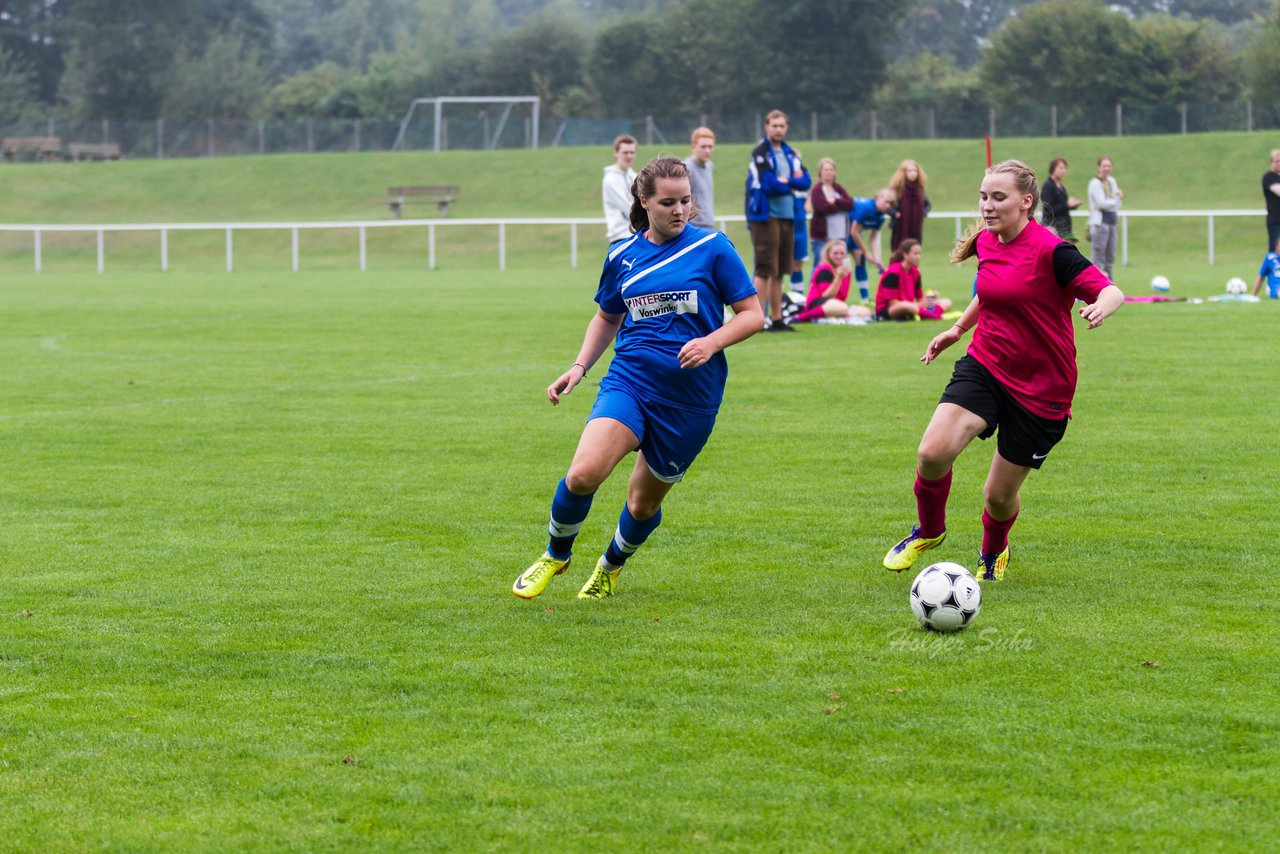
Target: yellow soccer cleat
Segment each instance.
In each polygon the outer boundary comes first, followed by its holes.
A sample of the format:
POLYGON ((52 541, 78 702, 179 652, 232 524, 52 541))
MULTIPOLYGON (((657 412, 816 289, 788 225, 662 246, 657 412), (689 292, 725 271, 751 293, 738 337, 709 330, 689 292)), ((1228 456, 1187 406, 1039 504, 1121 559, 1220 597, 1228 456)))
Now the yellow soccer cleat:
POLYGON ((919 537, 919 525, 913 527, 911 533, 889 550, 884 559, 883 564, 886 569, 897 572, 910 568, 924 551, 940 545, 946 538, 946 531, 936 537, 929 538, 919 537))
POLYGON ((531 599, 541 594, 546 588, 553 577, 564 573, 570 565, 570 559, 562 560, 557 559, 548 554, 545 554, 517 578, 513 586, 512 592, 517 596, 526 599, 531 599))
POLYGON ((597 561, 592 574, 578 594, 579 599, 602 599, 613 595, 622 567, 611 570, 607 569, 602 558, 597 561))
POLYGON ((1010 549, 1007 545, 1003 552, 993 555, 986 555, 980 554, 979 563, 972 574, 981 582, 990 581, 1002 581, 1009 563, 1010 557, 1010 549))

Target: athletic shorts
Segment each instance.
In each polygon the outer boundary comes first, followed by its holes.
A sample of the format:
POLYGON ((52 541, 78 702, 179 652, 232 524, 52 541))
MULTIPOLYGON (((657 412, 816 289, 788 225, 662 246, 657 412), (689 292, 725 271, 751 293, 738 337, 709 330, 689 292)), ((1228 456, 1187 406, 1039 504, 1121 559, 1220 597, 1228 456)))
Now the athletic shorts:
POLYGON ((663 483, 675 483, 681 480, 708 440, 715 422, 716 415, 644 399, 630 386, 607 375, 601 382, 600 389, 587 421, 599 418, 611 418, 627 426, 639 439, 639 447, 652 474, 663 483))
POLYGON ((793 270, 794 221, 785 219, 771 218, 765 222, 749 222, 748 226, 754 249, 754 274, 757 278, 768 279, 775 278, 784 279, 790 276, 793 270))
POLYGON ((1275 299, 1280 298, 1280 282, 1272 282, 1268 280, 1266 284, 1268 289, 1270 299, 1275 299))
POLYGON ((1050 451, 1064 436, 1069 418, 1049 419, 1035 415, 1018 402, 988 369, 971 356, 965 355, 956 362, 951 380, 942 395, 940 402, 955 404, 983 418, 987 423, 987 429, 978 437, 984 440, 998 432, 998 451, 1002 457, 1014 464, 1039 469, 1050 451))

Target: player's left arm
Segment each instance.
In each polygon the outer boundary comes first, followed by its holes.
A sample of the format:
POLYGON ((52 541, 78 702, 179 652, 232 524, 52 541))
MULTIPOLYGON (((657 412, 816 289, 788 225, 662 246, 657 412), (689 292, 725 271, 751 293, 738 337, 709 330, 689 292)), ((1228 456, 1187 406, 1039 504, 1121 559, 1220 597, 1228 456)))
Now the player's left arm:
POLYGON ((1080 315, 1088 321, 1087 329, 1093 329, 1102 324, 1105 319, 1115 313, 1124 303, 1124 294, 1115 284, 1111 284, 1101 290, 1094 302, 1081 308, 1080 315))
POLYGON ((753 294, 730 304, 735 316, 714 332, 706 336, 693 339, 685 343, 677 355, 682 369, 692 369, 703 365, 717 353, 759 332, 764 327, 764 316, 757 296, 753 294))

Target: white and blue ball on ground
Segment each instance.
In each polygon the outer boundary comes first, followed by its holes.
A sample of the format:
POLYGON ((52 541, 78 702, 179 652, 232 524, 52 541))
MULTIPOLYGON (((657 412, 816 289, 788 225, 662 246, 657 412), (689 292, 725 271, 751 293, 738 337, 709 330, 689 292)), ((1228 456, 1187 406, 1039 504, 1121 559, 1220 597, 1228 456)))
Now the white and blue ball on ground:
POLYGON ((1239 295, 1245 294, 1247 290, 1247 285, 1245 281, 1238 277, 1233 277, 1226 282, 1226 291, 1228 294, 1239 295))
POLYGON ((1171 288, 1171 284, 1168 278, 1162 275, 1157 275, 1151 279, 1151 286, 1152 290, 1158 293, 1168 293, 1171 288))
POLYGON ((978 581, 966 567, 952 562, 941 562, 930 565, 920 572, 912 583, 910 591, 910 606, 920 624, 927 629, 940 632, 954 632, 964 629, 976 618, 981 606, 981 589, 978 581))

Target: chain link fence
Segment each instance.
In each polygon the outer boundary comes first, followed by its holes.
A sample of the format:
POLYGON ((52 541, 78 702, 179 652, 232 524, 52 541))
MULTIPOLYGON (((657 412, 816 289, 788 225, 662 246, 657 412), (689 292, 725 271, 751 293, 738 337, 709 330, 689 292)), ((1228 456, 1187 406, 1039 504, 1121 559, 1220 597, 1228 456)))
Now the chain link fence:
MULTIPOLYGON (((1035 105, 1015 108, 935 109, 891 111, 859 110, 835 113, 791 113, 791 140, 867 140, 1003 137, 1107 136, 1197 133, 1215 131, 1271 131, 1280 129, 1280 109, 1242 101, 1162 105, 1117 105, 1110 107, 1067 107, 1035 105)), ((6 140, 24 137, 58 137, 65 153, 73 143, 119 147, 120 156, 131 158, 165 158, 311 152, 392 151, 401 128, 400 120, 334 119, 216 121, 67 121, 52 119, 6 125, 0 132, 6 140)), ((560 117, 543 112, 535 140, 530 116, 513 116, 495 137, 495 120, 484 110, 444 116, 438 145, 445 150, 609 145, 618 134, 630 134, 646 145, 685 146, 693 128, 703 124, 714 129, 720 143, 751 143, 760 138, 764 113, 728 116, 688 115, 611 118, 560 117)), ((428 111, 406 126, 399 150, 433 150, 437 139, 433 118, 428 111)))

